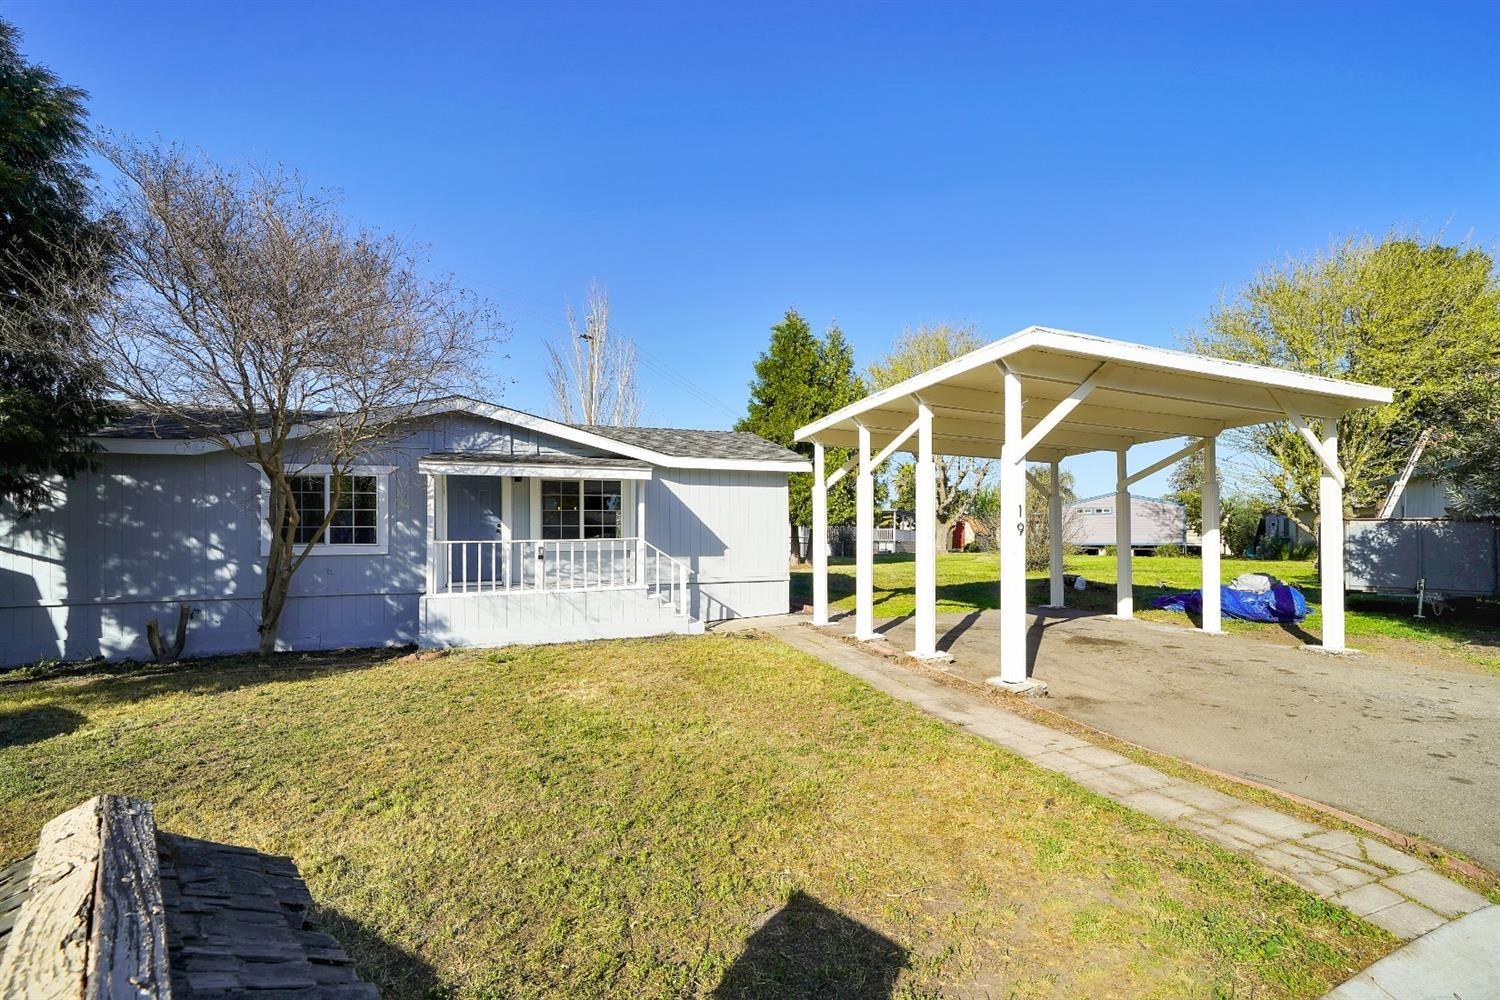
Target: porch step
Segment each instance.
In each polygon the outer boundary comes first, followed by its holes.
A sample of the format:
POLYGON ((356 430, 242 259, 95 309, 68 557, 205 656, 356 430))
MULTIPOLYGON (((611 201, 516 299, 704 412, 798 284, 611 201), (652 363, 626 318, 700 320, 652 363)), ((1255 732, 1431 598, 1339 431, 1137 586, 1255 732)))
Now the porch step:
POLYGON ((672 634, 702 634, 703 623, 689 616, 678 615, 675 606, 653 591, 627 590, 474 593, 425 596, 421 602, 421 644, 427 646, 501 645, 560 642, 672 634))

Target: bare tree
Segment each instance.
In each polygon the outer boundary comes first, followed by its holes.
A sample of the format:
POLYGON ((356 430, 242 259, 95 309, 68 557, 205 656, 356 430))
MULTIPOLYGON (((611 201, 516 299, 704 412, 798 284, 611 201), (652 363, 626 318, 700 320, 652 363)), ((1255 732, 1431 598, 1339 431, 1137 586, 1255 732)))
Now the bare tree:
MULTIPOLYGON (((328 531, 349 483, 349 470, 435 400, 473 385, 494 329, 488 308, 450 282, 423 277, 418 256, 400 240, 349 224, 326 194, 310 191, 299 176, 283 169, 243 171, 222 167, 178 148, 118 143, 99 148, 123 177, 111 217, 116 254, 108 280, 71 319, 84 360, 98 368, 110 392, 157 417, 181 423, 261 470, 268 488, 267 523, 270 537, 258 623, 260 652, 272 652, 293 576, 328 531), (314 463, 330 467, 330 500, 315 531, 298 543, 300 517, 291 480, 314 463)), ((86 300, 71 288, 50 300, 54 313, 86 300)))
POLYGON ((566 344, 545 344, 549 357, 546 374, 549 382, 555 415, 564 422, 618 426, 632 426, 638 423, 642 406, 637 379, 635 344, 629 339, 617 334, 610 328, 608 295, 596 282, 591 282, 586 296, 583 324, 580 328, 572 306, 567 311, 569 334, 566 344))

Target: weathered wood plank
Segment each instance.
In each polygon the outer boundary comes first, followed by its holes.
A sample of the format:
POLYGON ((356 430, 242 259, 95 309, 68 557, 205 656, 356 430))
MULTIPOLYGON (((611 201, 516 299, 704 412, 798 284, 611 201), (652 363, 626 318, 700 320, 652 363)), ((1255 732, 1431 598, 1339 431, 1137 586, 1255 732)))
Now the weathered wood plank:
POLYGON ((29 879, 29 895, 19 912, 0 966, 0 997, 45 1000, 82 1000, 86 980, 90 922, 100 851, 100 799, 96 797, 54 818, 43 827, 29 879))
POLYGON ((89 951, 86 995, 90 1000, 169 999, 171 994, 165 911, 162 899, 155 823, 150 804, 117 796, 104 796, 100 808, 101 851, 89 951))

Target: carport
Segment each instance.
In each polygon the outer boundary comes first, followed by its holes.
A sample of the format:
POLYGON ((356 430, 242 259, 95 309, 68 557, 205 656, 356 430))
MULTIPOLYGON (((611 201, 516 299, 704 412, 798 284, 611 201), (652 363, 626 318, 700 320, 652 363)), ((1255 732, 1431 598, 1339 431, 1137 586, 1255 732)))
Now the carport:
MULTIPOLYGON (((1319 494, 1323 649, 1341 652, 1344 648, 1343 551, 1343 473, 1338 460, 1337 418, 1349 410, 1391 402, 1389 389, 1041 327, 1030 327, 846 406, 798 430, 795 439, 814 443, 813 534, 814 624, 828 625, 827 550, 827 488, 848 473, 857 476, 855 635, 875 639, 873 615, 874 474, 896 451, 910 452, 916 460, 915 657, 938 660, 936 610, 936 495, 933 455, 998 458, 1003 530, 999 531, 1000 670, 991 682, 1016 691, 1027 687, 1024 547, 1027 463, 1048 463, 1056 484, 1062 460, 1098 450, 1116 453, 1117 617, 1133 615, 1129 491, 1132 484, 1200 450, 1204 453, 1203 514, 1203 631, 1220 632, 1220 541, 1216 443, 1224 430, 1286 420, 1299 431, 1322 465, 1319 494), (1184 446, 1157 462, 1132 471, 1128 452, 1134 445, 1186 437, 1184 446), (831 446, 856 450, 848 464, 829 472, 824 449, 831 446)), ((1062 496, 1054 491, 1049 496, 1050 607, 1064 606, 1062 496)))

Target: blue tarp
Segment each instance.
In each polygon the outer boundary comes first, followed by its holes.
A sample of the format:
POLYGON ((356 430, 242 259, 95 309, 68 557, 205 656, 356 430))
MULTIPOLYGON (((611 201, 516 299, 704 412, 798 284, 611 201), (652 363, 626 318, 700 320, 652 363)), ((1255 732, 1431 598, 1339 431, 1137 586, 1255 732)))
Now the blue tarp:
MULTIPOLYGON (((1232 589, 1228 586, 1221 586, 1221 607, 1224 615, 1244 620, 1266 622, 1295 622, 1303 620, 1308 613, 1305 599, 1302 593, 1294 587, 1277 583, 1268 591, 1259 593, 1232 589)), ((1151 607, 1197 614, 1202 610, 1202 591, 1194 590, 1187 592, 1160 596, 1151 601, 1151 607)))

